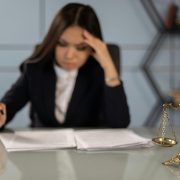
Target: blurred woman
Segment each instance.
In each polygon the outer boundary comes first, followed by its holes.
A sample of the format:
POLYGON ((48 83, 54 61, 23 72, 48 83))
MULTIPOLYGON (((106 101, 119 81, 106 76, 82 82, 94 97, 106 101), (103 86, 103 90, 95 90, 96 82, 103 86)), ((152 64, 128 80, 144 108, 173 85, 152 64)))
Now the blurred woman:
POLYGON ((30 127, 105 127, 124 128, 128 126, 130 122, 129 110, 125 93, 123 86, 123 82, 120 80, 119 76, 109 52, 106 44, 103 40, 99 22, 96 14, 91 6, 78 3, 71 3, 66 5, 58 12, 53 21, 47 34, 42 42, 37 46, 32 54, 21 66, 21 75, 18 79, 8 91, 1 100, 0 109, 0 126, 3 128, 28 101, 31 105, 30 117, 31 121, 30 127))

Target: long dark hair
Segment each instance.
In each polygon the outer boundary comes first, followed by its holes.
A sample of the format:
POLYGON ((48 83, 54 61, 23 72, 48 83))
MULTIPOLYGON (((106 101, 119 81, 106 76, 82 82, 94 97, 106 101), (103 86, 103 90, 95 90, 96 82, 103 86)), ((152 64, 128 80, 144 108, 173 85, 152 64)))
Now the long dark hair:
POLYGON ((69 27, 73 25, 77 25, 85 29, 95 36, 102 40, 102 35, 100 27, 100 24, 96 14, 92 7, 88 5, 86 5, 78 3, 70 3, 66 5, 61 9, 59 11, 54 18, 47 34, 43 40, 41 44, 37 45, 32 54, 26 61, 27 63, 34 62, 40 62, 44 64, 48 64, 54 61, 54 50, 57 44, 59 38, 62 33, 69 27))

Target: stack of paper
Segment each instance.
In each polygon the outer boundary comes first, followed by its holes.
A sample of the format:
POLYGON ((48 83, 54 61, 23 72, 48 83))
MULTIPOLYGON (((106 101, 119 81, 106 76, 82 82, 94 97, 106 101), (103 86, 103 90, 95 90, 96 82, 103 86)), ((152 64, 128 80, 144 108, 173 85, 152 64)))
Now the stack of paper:
POLYGON ((82 130, 64 129, 54 130, 42 130, 20 131, 16 131, 13 133, 0 133, 0 138, 5 147, 7 151, 15 151, 38 150, 46 150, 66 148, 76 148, 80 150, 108 150, 112 149, 131 148, 144 147, 148 147, 152 146, 151 140, 142 137, 136 134, 132 131, 128 129, 106 129, 82 130))
POLYGON ((129 149, 130 148, 149 147, 153 146, 151 139, 144 138, 134 133, 133 131, 125 129, 106 129, 102 130, 85 130, 77 131, 75 132, 75 136, 77 147, 77 149, 84 150, 103 150, 120 149, 125 148, 129 149))
POLYGON ((76 147, 75 141, 74 138, 74 130, 72 129, 64 129, 60 130, 43 130, 23 131, 17 131, 13 133, 2 133, 0 134, 0 138, 4 145, 7 151, 16 151, 35 150, 47 150, 61 148, 71 148, 76 147))

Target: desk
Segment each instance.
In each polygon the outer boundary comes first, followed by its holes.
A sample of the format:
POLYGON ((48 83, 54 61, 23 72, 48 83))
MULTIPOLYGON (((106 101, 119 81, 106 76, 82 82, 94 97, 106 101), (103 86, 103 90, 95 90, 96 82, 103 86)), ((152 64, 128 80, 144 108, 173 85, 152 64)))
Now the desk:
MULTIPOLYGON (((13 152, 7 153, 6 164, 5 170, 0 176, 0 180, 133 180, 173 180, 178 179, 178 175, 174 175, 180 172, 180 168, 168 168, 160 163, 170 158, 175 154, 180 151, 180 144, 177 144, 176 146, 168 148, 156 146, 152 148, 139 149, 133 150, 124 150, 97 152, 88 152, 80 151, 73 149, 66 149, 53 151, 39 152, 13 152)), ((154 133, 152 129, 140 128, 142 129, 135 129, 134 131, 139 134, 150 138, 154 136, 154 133)), ((2 146, 1 144, 0 164, 3 163, 5 156, 2 151, 2 146)), ((180 129, 175 131, 180 140, 180 129)))

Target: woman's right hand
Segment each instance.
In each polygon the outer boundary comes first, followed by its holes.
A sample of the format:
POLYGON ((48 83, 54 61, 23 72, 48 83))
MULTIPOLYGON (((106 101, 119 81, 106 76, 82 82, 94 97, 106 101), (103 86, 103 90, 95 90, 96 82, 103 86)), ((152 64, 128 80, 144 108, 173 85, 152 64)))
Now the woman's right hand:
POLYGON ((0 128, 5 124, 6 120, 6 105, 4 103, 0 103, 0 128))

